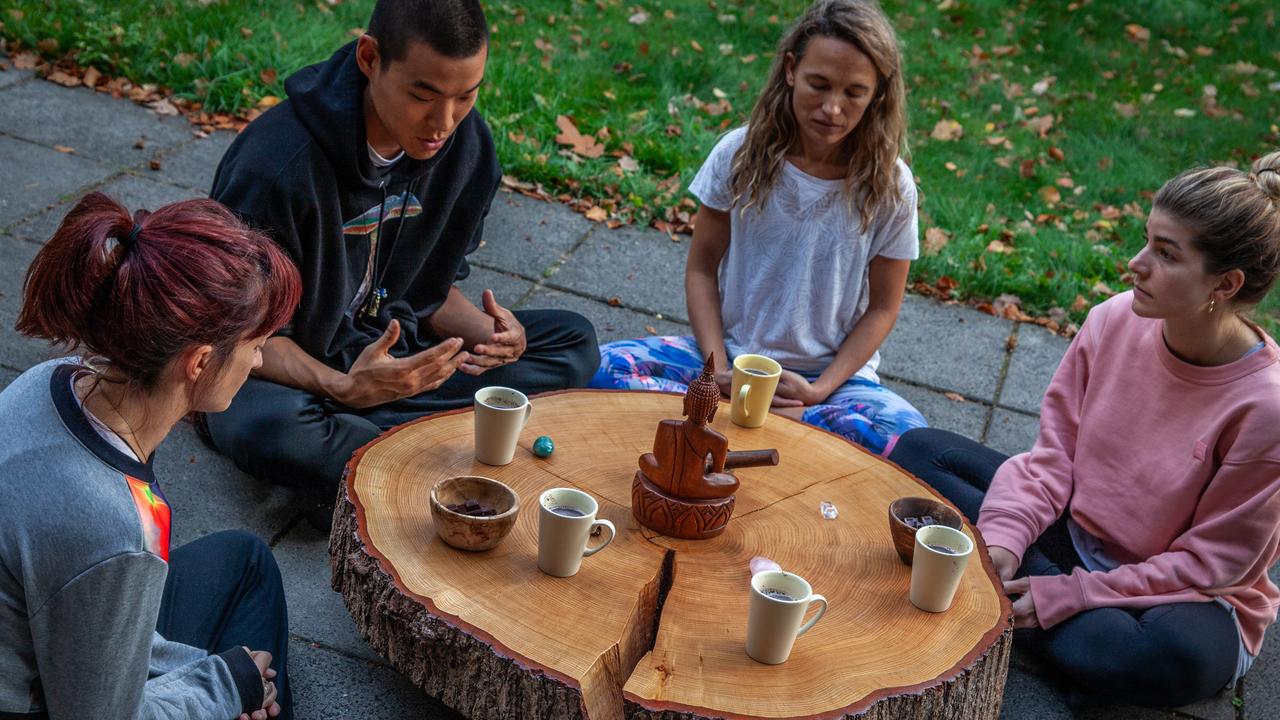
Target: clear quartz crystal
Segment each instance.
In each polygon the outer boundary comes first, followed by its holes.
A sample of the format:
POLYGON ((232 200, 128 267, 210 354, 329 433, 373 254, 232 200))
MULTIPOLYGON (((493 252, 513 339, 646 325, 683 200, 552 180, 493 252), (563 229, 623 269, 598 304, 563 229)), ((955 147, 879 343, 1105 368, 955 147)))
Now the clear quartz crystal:
POLYGON ((827 501, 820 502, 820 511, 823 517, 828 520, 832 520, 838 518, 838 510, 834 504, 827 501))

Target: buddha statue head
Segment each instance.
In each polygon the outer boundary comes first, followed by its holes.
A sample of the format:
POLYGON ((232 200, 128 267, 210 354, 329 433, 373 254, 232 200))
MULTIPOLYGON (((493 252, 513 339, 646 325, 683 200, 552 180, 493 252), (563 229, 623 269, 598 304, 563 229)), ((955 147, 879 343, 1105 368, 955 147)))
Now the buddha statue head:
POLYGON ((713 419, 718 408, 721 395, 720 389, 715 379, 714 364, 714 352, 707 357, 701 375, 689 384, 684 400, 684 415, 697 425, 709 424, 713 419))

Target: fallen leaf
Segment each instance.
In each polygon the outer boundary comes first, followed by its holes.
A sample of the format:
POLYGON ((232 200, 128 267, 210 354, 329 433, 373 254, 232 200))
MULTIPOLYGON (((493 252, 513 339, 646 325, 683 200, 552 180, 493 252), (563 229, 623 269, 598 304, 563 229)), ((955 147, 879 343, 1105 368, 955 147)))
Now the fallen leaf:
POLYGON ((1071 306, 1071 310, 1078 313, 1088 309, 1090 306, 1090 302, 1082 295, 1077 295, 1071 306))
POLYGON ((192 53, 176 53, 173 58, 173 62, 182 68, 186 68, 196 61, 196 56, 192 53))
POLYGON ((1126 119, 1135 117, 1138 113, 1138 109, 1135 105, 1126 103, 1114 102, 1113 107, 1119 116, 1126 119))
POLYGON ((1045 138, 1055 123, 1055 116, 1052 114, 1045 114, 1045 115, 1034 118, 1027 121, 1027 126, 1036 131, 1041 138, 1045 138))
POLYGON ((84 85, 91 88, 95 87, 103 75, 95 68, 89 67, 84 73, 82 80, 84 85))
POLYGON ((555 141, 560 144, 570 146, 573 152, 580 156, 588 158, 599 158, 604 152, 604 146, 596 141, 592 136, 582 134, 571 119, 563 115, 558 115, 555 123, 561 132, 555 136, 555 141))
POLYGON ((585 214, 586 218, 595 222, 604 222, 608 217, 608 212, 602 207, 596 206, 589 209, 585 214))
POLYGON ((67 87, 74 87, 81 84, 80 78, 61 71, 54 71, 48 75, 46 79, 57 84, 67 87))
POLYGON ((1193 50, 1196 54, 1203 57, 1207 57, 1213 55, 1214 51, 1213 49, 1205 46, 1198 46, 1193 50))
POLYGON ((925 233, 924 250, 927 255, 935 255, 945 247, 951 235, 941 228, 933 227, 929 227, 925 233))
POLYGON ((150 160, 148 165, 150 169, 154 171, 158 171, 162 169, 162 166, 159 160, 155 159, 150 160))
POLYGON ((646 23, 648 21, 649 17, 647 13, 643 11, 640 11, 633 14, 628 18, 628 22, 632 24, 639 25, 646 23))
POLYGON ((1059 148, 1055 146, 1051 146, 1048 151, 1049 156, 1056 161, 1061 162, 1065 161, 1065 153, 1059 148))
POLYGON ((638 163, 631 155, 625 155, 618 159, 617 165, 625 172, 637 172, 640 168, 638 163))
POLYGON ((658 335, 658 330, 654 326, 650 325, 645 325, 644 328, 650 335, 658 335))
POLYGON ((1039 189, 1038 194, 1044 202, 1051 206, 1061 202, 1061 193, 1055 186, 1044 186, 1039 189))
POLYGON ((1250 75, 1258 72, 1259 68, 1257 65, 1244 61, 1240 61, 1235 63, 1224 66, 1237 73, 1250 75))
POLYGON ((35 54, 28 52, 24 52, 16 54, 12 58, 14 68, 21 70, 24 69, 33 69, 40 63, 39 59, 35 54))
POLYGON ((696 52, 700 53, 704 52, 702 46, 695 40, 690 40, 690 45, 696 52))
POLYGON ((37 42, 37 48, 42 52, 51 54, 57 51, 59 47, 58 39, 53 38, 46 38, 37 42))
POLYGON ((1173 111, 1173 116, 1181 118, 1189 118, 1193 117, 1197 114, 1195 110, 1187 108, 1178 108, 1173 111))
POLYGON ((986 248, 987 252, 993 252, 1003 254, 1011 254, 1015 252, 1015 249, 1007 243, 999 239, 995 239, 990 242, 986 248))
POLYGON ((273 68, 269 68, 262 70, 259 74, 259 78, 262 84, 267 85, 273 84, 277 81, 278 75, 277 71, 273 68))
POLYGON ((1048 90, 1056 81, 1056 76, 1048 76, 1043 79, 1033 84, 1032 89, 1033 94, 1039 96, 1045 94, 1048 90))
POLYGON ((610 306, 618 307, 622 305, 621 299, 617 296, 612 296, 607 301, 610 306))
POLYGON ((279 97, 272 95, 265 95, 258 101, 258 108, 265 109, 278 105, 281 101, 279 97))
POLYGON ((1129 40, 1136 42, 1147 42, 1150 38, 1150 31, 1146 28, 1137 24, 1132 23, 1125 26, 1126 34, 1129 40))
POLYGON ((1029 179, 1035 176, 1035 160, 1032 159, 1022 160, 1019 167, 1020 176, 1025 179, 1029 179))
POLYGON ((54 145, 53 148, 58 152, 66 154, 72 154, 76 151, 73 147, 62 145, 54 145))
POLYGON ((1007 338, 1005 345, 1006 351, 1011 353, 1015 351, 1017 347, 1018 341, 1017 336, 1011 335, 1007 338))
POLYGON ((944 119, 937 122, 930 136, 938 141, 952 141, 958 139, 963 136, 964 132, 963 127, 960 123, 952 119, 944 119))
POLYGON ((944 393, 944 397, 954 402, 966 402, 966 399, 961 395, 955 392, 948 391, 944 393))
POLYGON ((1091 291, 1096 294, 1101 294, 1109 297, 1115 295, 1115 291, 1102 281, 1099 281, 1092 286, 1091 291))

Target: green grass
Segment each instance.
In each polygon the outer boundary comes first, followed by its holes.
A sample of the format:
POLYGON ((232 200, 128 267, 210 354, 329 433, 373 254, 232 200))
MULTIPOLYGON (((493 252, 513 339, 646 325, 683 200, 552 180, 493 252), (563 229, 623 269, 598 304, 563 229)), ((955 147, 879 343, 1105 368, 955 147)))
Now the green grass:
MULTIPOLYGON (((923 195, 922 228, 939 227, 950 235, 945 248, 916 262, 913 279, 932 285, 945 275, 957 282, 955 296, 974 300, 1014 293, 1033 316, 1064 308, 1077 322, 1076 297, 1098 302, 1097 282, 1121 290, 1126 259, 1139 247, 1150 194, 1176 172, 1196 164, 1231 163, 1239 166, 1280 145, 1280 51, 1274 4, 1268 0, 1157 0, 1011 3, 1004 0, 884 1, 903 40, 909 91, 912 163, 923 195), (960 122, 964 137, 944 142, 930 135, 943 118, 960 122), (1055 123, 1043 134, 1026 122, 1049 114, 1055 123), (1206 111, 1206 85, 1215 87, 1217 116, 1206 111), (996 238, 1008 242, 1010 254, 987 250, 996 238), (1132 107, 1131 117, 1117 112, 1116 103, 1132 107), (1050 204, 1048 186, 1062 197, 1050 204)), ((788 0, 658 2, 503 0, 485 4, 494 32, 487 86, 478 103, 494 130, 505 171, 557 193, 594 198, 624 220, 678 219, 685 188, 720 132, 744 121, 771 60, 777 37, 807 3, 788 0), (555 144, 555 118, 570 115, 582 131, 603 137, 607 151, 633 155, 640 169, 624 172, 615 156, 582 160, 555 144), (711 107, 722 95, 731 109, 716 116, 711 107), (638 24, 628 20, 642 9, 648 19, 638 24), (678 174, 678 189, 662 182, 678 174)), ((0 0, 0 33, 28 48, 47 39, 43 55, 162 85, 214 112, 252 108, 263 95, 282 95, 282 79, 300 66, 323 59, 367 21, 370 0, 347 0, 331 6, 323 0, 0 0)), ((1274 316, 1280 300, 1272 300, 1262 311, 1274 316)))

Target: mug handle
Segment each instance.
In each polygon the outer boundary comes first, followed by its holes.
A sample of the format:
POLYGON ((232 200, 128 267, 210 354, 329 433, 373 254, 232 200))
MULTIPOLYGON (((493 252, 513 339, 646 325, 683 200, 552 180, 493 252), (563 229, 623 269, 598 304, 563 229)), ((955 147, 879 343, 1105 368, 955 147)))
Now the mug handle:
POLYGON ((532 403, 527 401, 526 406, 526 410, 524 414, 524 418, 522 422, 521 428, 525 427, 531 415, 532 409, 532 403))
POLYGON ((825 613, 827 609, 827 601, 825 597, 819 594, 812 594, 810 598, 808 607, 806 607, 806 611, 815 603, 820 603, 820 607, 817 613, 809 620, 800 627, 795 636, 798 637, 806 632, 814 626, 825 613))
POLYGON ((608 519, 596 519, 591 526, 592 531, 597 527, 607 527, 609 532, 608 539, 593 547, 584 548, 583 557, 587 557, 592 555, 601 550, 612 542, 616 534, 615 526, 608 519))
POLYGON ((749 407, 747 403, 747 398, 749 394, 751 387, 750 383, 744 383, 740 389, 738 397, 740 406, 745 417, 750 417, 749 407))

